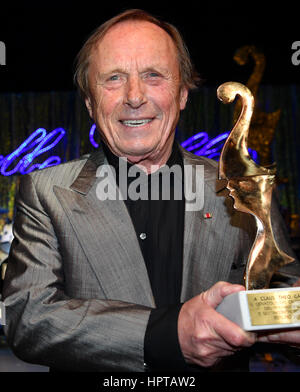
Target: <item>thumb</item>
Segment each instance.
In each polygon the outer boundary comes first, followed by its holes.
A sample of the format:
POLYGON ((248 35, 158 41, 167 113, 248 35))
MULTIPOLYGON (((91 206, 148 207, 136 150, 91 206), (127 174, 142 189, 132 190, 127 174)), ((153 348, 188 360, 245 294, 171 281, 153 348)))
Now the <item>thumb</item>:
POLYGON ((245 290, 245 287, 241 285, 235 284, 231 284, 227 282, 219 281, 221 282, 218 282, 209 289, 203 293, 203 299, 206 304, 214 308, 216 308, 222 301, 226 296, 234 293, 237 292, 245 290))

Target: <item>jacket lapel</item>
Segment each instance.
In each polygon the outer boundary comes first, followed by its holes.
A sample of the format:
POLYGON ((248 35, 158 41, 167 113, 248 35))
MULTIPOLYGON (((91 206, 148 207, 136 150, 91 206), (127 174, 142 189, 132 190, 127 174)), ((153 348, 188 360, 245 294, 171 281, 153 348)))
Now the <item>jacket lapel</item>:
POLYGON ((99 180, 96 175, 97 169, 106 163, 102 151, 98 150, 92 154, 69 189, 55 186, 54 191, 71 223, 75 233, 104 293, 108 299, 125 301, 131 303, 135 303, 147 306, 155 306, 152 292, 146 268, 133 225, 124 202, 120 200, 108 200, 100 201, 97 196, 97 187, 99 180))
MULTIPOLYGON (((200 189, 203 185, 204 193, 204 200, 202 208, 197 211, 185 211, 184 238, 183 273, 183 279, 181 297, 181 301, 185 301, 190 298, 209 288, 217 281, 226 279, 230 271, 231 263, 222 256, 222 246, 228 222, 228 220, 223 217, 227 216, 226 207, 224 203, 224 197, 216 197, 216 193, 224 188, 224 182, 218 181, 215 168, 209 164, 203 159, 202 165, 205 165, 204 176, 204 184, 200 182, 200 189), (205 218, 204 213, 210 213, 212 218, 205 218)), ((183 150, 184 164, 192 166, 195 170, 195 166, 200 164, 199 157, 195 157, 191 154, 183 150)), ((195 177, 194 173, 192 177, 185 175, 185 188, 191 189, 195 177)))

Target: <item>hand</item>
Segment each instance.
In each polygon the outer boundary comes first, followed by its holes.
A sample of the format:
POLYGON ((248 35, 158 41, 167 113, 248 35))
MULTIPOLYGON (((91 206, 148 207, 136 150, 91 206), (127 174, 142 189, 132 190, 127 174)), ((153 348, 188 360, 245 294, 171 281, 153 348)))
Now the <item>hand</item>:
POLYGON ((230 284, 225 282, 218 282, 208 290, 193 298, 188 301, 183 305, 179 314, 178 323, 178 334, 180 346, 184 357, 187 362, 199 365, 205 367, 213 366, 223 358, 232 354, 244 347, 249 347, 256 342, 256 334, 245 331, 236 324, 226 318, 214 309, 222 302, 224 297, 232 293, 244 290, 244 286, 230 284))

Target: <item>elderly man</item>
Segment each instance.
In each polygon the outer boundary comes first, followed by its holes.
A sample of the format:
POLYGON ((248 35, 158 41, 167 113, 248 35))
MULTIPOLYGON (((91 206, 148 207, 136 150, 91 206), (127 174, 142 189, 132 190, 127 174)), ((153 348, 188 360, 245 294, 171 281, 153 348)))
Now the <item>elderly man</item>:
MULTIPOLYGON (((80 52, 75 76, 90 115, 94 119, 103 141, 103 148, 86 157, 24 176, 20 185, 15 223, 15 236, 10 256, 3 293, 7 311, 7 325, 5 330, 9 343, 17 356, 26 361, 38 363, 61 370, 88 371, 200 370, 214 369, 219 365, 234 371, 241 367, 240 354, 255 343, 257 335, 245 331, 214 310, 227 294, 241 290, 243 270, 251 245, 252 220, 245 214, 234 212, 221 186, 216 192, 216 163, 186 152, 173 141, 180 112, 185 107, 189 89, 193 87, 196 77, 180 35, 175 28, 140 10, 130 10, 110 20, 94 32, 80 52), (188 209, 186 199, 172 196, 166 201, 160 193, 158 199, 125 197, 114 200, 99 197, 102 167, 108 163, 115 171, 116 186, 120 185, 121 160, 129 163, 127 169, 138 168, 140 179, 151 187, 159 168, 176 165, 180 168, 204 166, 204 204, 200 210, 188 209), (205 212, 210 212, 211 219, 204 219, 205 212)), ((190 188, 190 179, 185 175, 180 183, 180 188, 190 188)), ((174 177, 170 184, 171 190, 177 186, 174 177)), ((133 180, 128 176, 128 191, 133 180)))

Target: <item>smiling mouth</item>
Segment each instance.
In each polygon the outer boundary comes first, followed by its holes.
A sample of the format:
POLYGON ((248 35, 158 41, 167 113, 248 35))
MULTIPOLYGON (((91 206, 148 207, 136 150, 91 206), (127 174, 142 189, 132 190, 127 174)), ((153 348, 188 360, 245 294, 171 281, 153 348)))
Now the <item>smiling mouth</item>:
POLYGON ((124 120, 120 120, 120 122, 124 125, 128 127, 138 127, 143 126, 149 123, 153 120, 152 118, 150 118, 145 119, 140 119, 124 120))

